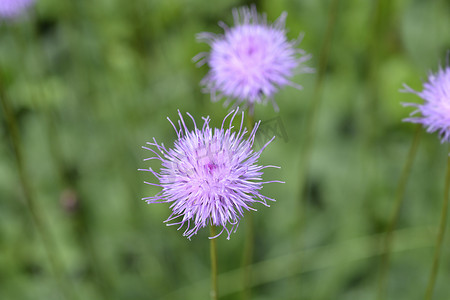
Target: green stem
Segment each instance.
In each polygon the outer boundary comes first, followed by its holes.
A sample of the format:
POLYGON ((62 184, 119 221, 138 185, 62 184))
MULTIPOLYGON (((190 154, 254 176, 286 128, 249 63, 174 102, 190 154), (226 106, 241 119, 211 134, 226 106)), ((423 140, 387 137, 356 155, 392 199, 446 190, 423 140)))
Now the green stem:
POLYGON ((417 125, 413 140, 400 178, 396 193, 395 200, 394 209, 389 223, 386 232, 384 240, 381 269, 380 274, 379 280, 378 295, 378 299, 385 299, 385 293, 388 269, 389 269, 390 255, 393 239, 393 231, 397 223, 404 197, 405 190, 407 182, 420 140, 421 132, 421 124, 417 125))
POLYGON ((254 243, 253 218, 253 214, 249 213, 246 219, 246 232, 244 248, 242 268, 243 272, 243 283, 242 298, 243 300, 250 299, 251 295, 251 277, 252 279, 251 270, 251 265, 253 261, 254 243))
MULTIPOLYGON (((211 240, 210 238, 210 246, 211 268, 211 290, 210 295, 212 300, 217 300, 218 298, 218 283, 217 278, 218 274, 217 259, 217 253, 216 238, 212 238, 211 240)), ((211 237, 215 237, 216 235, 215 226, 211 223, 210 229, 210 233, 211 237)))
POLYGON ((31 190, 31 185, 26 170, 23 157, 22 149, 20 145, 20 137, 18 128, 14 113, 10 107, 3 89, 2 82, 0 82, 0 100, 7 124, 7 131, 10 136, 20 180, 23 190, 27 208, 35 225, 37 232, 41 239, 56 281, 59 283, 64 298, 69 299, 76 299, 76 295, 72 287, 63 270, 63 266, 56 250, 56 246, 47 227, 43 221, 44 217, 40 212, 33 194, 31 190))
POLYGON ((447 158, 447 170, 444 191, 444 195, 443 204, 441 212, 441 218, 439 230, 437 238, 435 252, 433 260, 432 270, 430 276, 428 285, 425 297, 426 300, 432 299, 435 284, 438 272, 439 266, 440 255, 441 249, 446 227, 448 208, 448 203, 450 187, 450 155, 447 158))
MULTIPOLYGON (((243 278, 242 283, 243 283, 242 294, 242 300, 250 299, 251 295, 251 265, 253 261, 254 243, 253 219, 253 215, 249 212, 246 217, 246 226, 244 246, 242 265, 243 274, 243 278)), ((253 113, 252 115, 248 109, 247 111, 247 124, 249 132, 253 130, 255 123, 253 113)))

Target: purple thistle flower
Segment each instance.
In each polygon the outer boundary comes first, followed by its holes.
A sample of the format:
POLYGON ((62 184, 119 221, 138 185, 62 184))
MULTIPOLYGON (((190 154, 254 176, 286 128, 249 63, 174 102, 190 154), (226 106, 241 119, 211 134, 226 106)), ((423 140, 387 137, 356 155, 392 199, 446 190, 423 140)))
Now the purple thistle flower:
POLYGON ((239 131, 233 132, 232 122, 238 112, 238 108, 229 113, 222 122, 221 128, 209 128, 210 117, 203 118, 204 123, 201 129, 197 128, 194 118, 188 113, 194 125, 194 129, 189 131, 180 112, 178 112, 180 118, 178 122, 179 130, 168 117, 178 136, 173 147, 168 149, 162 144, 158 144, 154 138, 152 142, 146 142, 150 147, 143 146, 143 148, 152 152, 153 156, 143 160, 160 160, 162 165, 159 174, 151 168, 139 170, 150 172, 159 180, 159 184, 144 182, 147 184, 161 187, 162 191, 155 196, 142 198, 148 203, 171 203, 172 213, 166 221, 167 225, 179 225, 179 229, 186 225, 186 229, 182 235, 189 239, 197 233, 199 229, 211 224, 222 227, 220 233, 212 238, 219 236, 225 230, 228 234, 228 240, 232 232, 236 232, 240 220, 245 210, 254 210, 252 204, 258 202, 268 207, 267 200, 276 201, 259 193, 265 183, 282 181, 274 181, 262 182, 263 169, 271 167, 280 168, 276 166, 263 166, 257 165, 258 159, 263 151, 273 138, 257 151, 252 150, 256 132, 260 123, 258 121, 248 137, 244 136, 248 133, 247 128, 242 128, 244 117, 243 111, 239 131), (224 128, 225 122, 231 114, 228 128, 224 128))
POLYGON ((243 103, 252 110, 255 103, 265 103, 271 99, 275 110, 279 110, 273 98, 279 88, 289 85, 302 90, 302 86, 292 82, 290 78, 297 73, 311 72, 312 69, 305 67, 300 68, 301 64, 310 58, 310 55, 306 55, 305 51, 296 47, 301 41, 302 35, 296 40, 289 41, 286 36, 285 21, 288 13, 284 12, 273 24, 268 24, 266 14, 259 15, 254 5, 250 8, 246 7, 233 10, 235 27, 230 28, 222 22, 218 23, 224 30, 224 34, 216 34, 204 32, 197 35, 198 40, 207 43, 211 46, 211 51, 198 54, 193 60, 198 62, 198 67, 206 63, 211 67, 208 73, 201 82, 205 91, 211 94, 212 101, 218 101, 223 97, 227 98, 225 106, 236 99, 236 105, 243 103))
POLYGON ((426 129, 430 133, 437 131, 441 138, 441 143, 450 142, 450 68, 448 66, 443 69, 440 65, 438 72, 436 74, 430 73, 428 77, 428 82, 424 83, 424 89, 420 92, 415 91, 406 85, 404 85, 405 89, 401 91, 416 94, 425 101, 423 104, 409 103, 403 103, 404 106, 412 106, 418 108, 411 113, 409 118, 403 120, 414 123, 421 123, 426 129), (421 113, 421 116, 413 117, 417 113, 421 113))
POLYGON ((0 18, 7 19, 12 19, 17 17, 21 14, 30 6, 36 1, 34 0, 0 0, 0 18))

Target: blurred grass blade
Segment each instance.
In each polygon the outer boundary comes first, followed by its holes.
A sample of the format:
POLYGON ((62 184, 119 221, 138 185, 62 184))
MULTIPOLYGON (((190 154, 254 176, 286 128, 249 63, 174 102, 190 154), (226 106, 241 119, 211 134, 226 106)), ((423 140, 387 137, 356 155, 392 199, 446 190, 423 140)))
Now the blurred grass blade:
POLYGON ((309 165, 311 157, 319 112, 320 107, 322 100, 321 94, 322 90, 323 82, 328 62, 332 38, 336 22, 338 11, 339 0, 333 0, 330 6, 330 11, 329 11, 327 28, 321 50, 320 49, 319 59, 318 72, 311 104, 309 110, 303 147, 301 154, 301 161, 299 175, 299 215, 298 219, 301 225, 305 215, 305 190, 309 165))
POLYGON ((379 280, 378 295, 379 300, 385 299, 387 276, 389 265, 390 254, 392 245, 393 235, 393 231, 397 223, 400 212, 402 206, 407 182, 417 150, 420 140, 422 126, 418 123, 413 140, 399 182, 396 193, 393 213, 387 228, 385 238, 383 242, 383 253, 379 280))

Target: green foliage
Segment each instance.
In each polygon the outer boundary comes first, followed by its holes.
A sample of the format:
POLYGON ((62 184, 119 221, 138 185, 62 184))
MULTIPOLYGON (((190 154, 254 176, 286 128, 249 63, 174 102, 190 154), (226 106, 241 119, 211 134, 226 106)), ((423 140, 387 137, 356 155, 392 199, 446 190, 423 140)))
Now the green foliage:
MULTIPOLYGON (((207 45, 196 43, 195 34, 202 31, 221 33, 218 20, 232 25, 231 9, 244 3, 236 1, 118 0, 84 1, 38 0, 36 6, 24 17, 11 23, 0 23, 0 95, 11 109, 1 108, 0 182, 0 299, 63 299, 41 236, 27 205, 26 193, 30 192, 54 246, 51 256, 60 260, 63 277, 69 280, 68 294, 76 293, 75 299, 207 299, 209 286, 208 229, 188 242, 175 227, 166 227, 162 222, 169 214, 168 205, 148 205, 139 199, 157 193, 158 189, 142 183, 156 179, 136 169, 149 167, 143 160, 149 153, 139 147, 154 138, 169 146, 176 136, 166 116, 176 120, 177 108, 196 117, 210 115, 216 126, 228 111, 221 103, 211 103, 208 94, 202 94, 199 82, 207 71, 207 67, 196 68, 191 59, 199 52, 208 50, 207 45), (29 187, 23 185, 11 138, 10 118, 16 122, 24 173, 29 183, 29 187)), ((304 205, 300 206, 299 171, 307 121, 317 75, 300 74, 294 79, 305 87, 301 92, 288 87, 275 96, 281 112, 275 113, 270 105, 256 107, 255 116, 263 121, 278 117, 286 130, 288 140, 278 137, 262 155, 261 164, 281 165, 281 170, 267 170, 265 179, 283 179, 287 183, 267 185, 264 193, 278 200, 269 208, 259 207, 255 215, 255 254, 253 299, 376 299, 382 236, 392 213, 396 187, 413 137, 414 125, 400 121, 412 111, 400 103, 421 101, 416 95, 398 93, 404 82, 418 91, 429 70, 436 70, 439 63, 444 63, 448 49, 449 5, 443 1, 353 1, 339 3, 331 42, 330 55, 320 95, 322 99, 306 182, 304 205)), ((412 169, 395 237, 387 291, 388 299, 414 299, 424 294, 430 270, 444 186, 444 167, 448 151, 435 135, 424 134, 412 169)), ((258 10, 267 12, 270 22, 286 9, 290 39, 305 32, 301 47, 314 56, 307 64, 317 69, 329 17, 329 1, 298 1, 258 1, 258 10)), ((242 255, 246 226, 244 217, 242 225, 228 242, 223 235, 218 240, 220 293, 224 299, 240 299, 242 255)), ((447 299, 450 273, 447 236, 434 299, 447 299)))

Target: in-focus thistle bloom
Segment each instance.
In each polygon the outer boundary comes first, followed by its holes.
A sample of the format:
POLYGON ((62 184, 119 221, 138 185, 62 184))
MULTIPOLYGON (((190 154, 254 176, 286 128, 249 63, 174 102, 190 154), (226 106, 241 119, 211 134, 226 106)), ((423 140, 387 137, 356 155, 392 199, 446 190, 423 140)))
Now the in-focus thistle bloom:
POLYGON ((144 183, 161 187, 162 191, 155 196, 142 198, 148 203, 171 203, 172 213, 166 221, 167 225, 179 225, 179 229, 186 225, 183 235, 189 239, 197 233, 199 229, 211 224, 222 228, 218 236, 225 230, 230 238, 230 234, 236 230, 245 210, 256 210, 252 206, 256 201, 268 207, 267 200, 274 200, 261 194, 260 191, 265 183, 281 181, 262 182, 263 169, 276 166, 262 166, 257 164, 258 159, 265 148, 273 138, 258 151, 252 149, 259 121, 250 133, 242 127, 244 118, 243 111, 239 131, 233 131, 232 123, 238 112, 238 108, 228 114, 223 121, 221 128, 210 128, 210 117, 203 118, 203 125, 198 128, 193 117, 187 113, 192 120, 195 129, 189 131, 181 114, 178 110, 179 118, 178 127, 168 118, 177 133, 177 138, 173 147, 168 149, 162 144, 158 144, 154 138, 152 142, 146 142, 150 147, 142 146, 154 155, 144 160, 159 160, 161 164, 160 172, 156 172, 151 168, 139 170, 150 172, 158 179, 160 183, 144 183), (224 128, 229 116, 229 126, 224 128))
POLYGON ((415 123, 421 123, 426 129, 430 133, 437 131, 441 138, 441 142, 450 142, 450 69, 448 65, 444 68, 440 67, 437 73, 430 73, 428 77, 428 81, 424 83, 423 90, 419 92, 412 89, 406 85, 404 85, 405 89, 404 92, 410 92, 416 94, 424 100, 424 104, 408 103, 404 103, 405 106, 413 106, 418 108, 411 113, 409 118, 403 120, 415 123), (413 116, 417 114, 421 116, 413 116))
POLYGON ((36 1, 34 0, 0 0, 0 18, 7 19, 12 19, 19 16, 21 14, 30 6, 36 1))
POLYGON ((291 81, 291 77, 297 73, 306 72, 311 72, 312 69, 300 66, 303 62, 309 59, 311 55, 306 55, 305 51, 295 47, 300 43, 302 36, 295 40, 289 41, 286 36, 285 20, 287 16, 286 11, 272 24, 268 24, 266 14, 259 15, 254 5, 250 8, 246 7, 233 10, 235 27, 230 28, 222 23, 218 23, 224 30, 224 34, 216 34, 204 32, 197 35, 197 39, 210 45, 212 50, 208 53, 201 53, 193 58, 200 65, 207 63, 210 68, 208 73, 201 82, 204 90, 210 93, 213 101, 217 101, 224 97, 228 100, 224 103, 226 105, 235 100, 237 105, 242 104, 253 109, 255 103, 265 103, 270 99, 276 110, 278 109, 273 97, 279 88, 289 85, 301 90, 301 86, 291 81))

